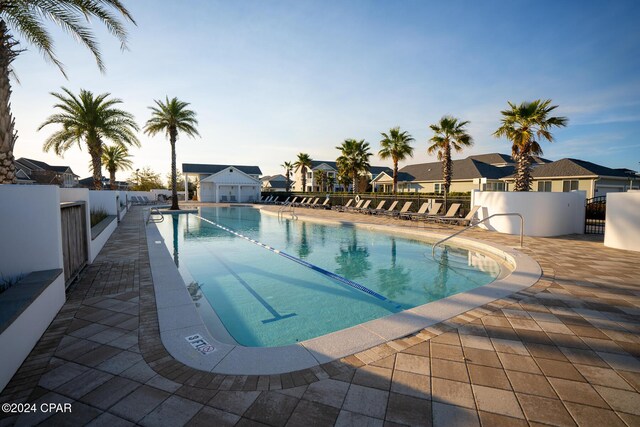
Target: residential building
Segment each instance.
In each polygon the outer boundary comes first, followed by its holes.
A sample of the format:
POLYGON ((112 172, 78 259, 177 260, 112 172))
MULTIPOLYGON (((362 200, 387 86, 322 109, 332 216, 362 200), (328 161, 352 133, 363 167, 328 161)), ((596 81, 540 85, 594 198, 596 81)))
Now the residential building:
MULTIPOLYGON (((351 191, 351 183, 346 189, 338 181, 338 167, 336 161, 323 161, 313 160, 311 169, 306 170, 306 191, 321 191, 320 185, 317 178, 320 170, 324 171, 328 180, 333 182, 332 188, 328 189, 331 191, 351 191)), ((366 174, 363 175, 358 184, 358 191, 366 191, 372 179, 383 171, 389 171, 390 169, 384 166, 371 166, 366 174)), ((294 183, 292 186, 293 191, 303 191, 302 184, 302 170, 299 168, 294 170, 293 179, 294 183)))
POLYGON ((36 184, 57 185, 65 188, 69 188, 78 186, 78 176, 73 172, 69 166, 52 166, 44 162, 23 157, 15 160, 17 184, 36 184))
MULTIPOLYGON (((559 160, 542 165, 532 170, 532 191, 557 192, 580 190, 586 191, 586 198, 603 196, 610 192, 623 192, 633 188, 638 188, 640 184, 640 179, 634 172, 627 169, 614 169, 583 160, 568 158, 559 160)), ((510 175, 501 179, 508 185, 514 182, 516 176, 510 175)))
POLYGON ((287 191, 287 181, 284 175, 279 174, 279 175, 268 176, 264 176, 260 178, 261 184, 261 190, 265 192, 283 192, 287 191))
MULTIPOLYGON (((94 181, 92 176, 86 178, 80 179, 78 183, 80 187, 92 189, 94 188, 94 181)), ((125 190, 123 191, 129 190, 130 183, 126 181, 116 181, 116 190, 125 190)), ((105 190, 111 189, 111 183, 110 178, 103 176, 101 180, 102 185, 102 189, 107 189, 105 190)))
MULTIPOLYGON (((512 174, 514 170, 514 162, 511 156, 497 153, 490 153, 452 161, 452 178, 449 192, 466 192, 476 189, 486 191, 507 191, 506 183, 500 179, 512 174)), ((403 166, 398 172, 398 192, 444 193, 442 161, 403 166)), ((375 191, 391 192, 393 185, 393 172, 389 170, 378 175, 371 181, 375 191)), ((543 164, 548 160, 536 158, 535 165, 543 164)))
POLYGON ((185 199, 188 200, 187 184, 189 177, 197 179, 198 183, 197 188, 197 200, 205 202, 254 202, 260 199, 261 182, 260 179, 261 171, 258 166, 221 165, 211 164, 192 164, 184 163, 182 166, 182 171, 185 181, 185 199))

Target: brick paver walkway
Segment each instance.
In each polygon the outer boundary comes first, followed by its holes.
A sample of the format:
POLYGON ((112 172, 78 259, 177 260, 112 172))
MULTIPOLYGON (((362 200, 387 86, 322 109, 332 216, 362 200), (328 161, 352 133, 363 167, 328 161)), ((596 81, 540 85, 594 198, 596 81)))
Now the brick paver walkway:
MULTIPOLYGON (((174 360, 161 345, 141 209, 135 209, 127 215, 97 259, 68 294, 68 301, 0 397, 0 402, 72 403, 72 414, 35 412, 18 417, 0 413, 0 425, 123 425, 294 426, 350 425, 392 426, 401 425, 448 426, 555 425, 640 426, 640 273, 637 253, 609 249, 587 235, 562 238, 527 238, 525 251, 542 265, 544 277, 533 287, 406 337, 313 369, 268 376, 226 376, 197 371, 174 360)), ((362 221, 391 222, 410 227, 416 224, 366 216, 300 209, 299 213, 362 221)), ((468 233, 474 237, 515 246, 517 238, 479 230, 468 233)))

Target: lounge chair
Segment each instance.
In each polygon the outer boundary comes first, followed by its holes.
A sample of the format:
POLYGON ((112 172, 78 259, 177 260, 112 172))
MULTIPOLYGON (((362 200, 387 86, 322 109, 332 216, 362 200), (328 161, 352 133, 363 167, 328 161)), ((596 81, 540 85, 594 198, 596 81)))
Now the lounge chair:
POLYGON ((426 216, 424 220, 437 222, 446 219, 456 218, 456 216, 462 204, 458 203, 453 203, 444 215, 426 216))
POLYGON ((347 203, 344 205, 333 206, 332 209, 338 211, 344 211, 345 209, 350 207, 354 200, 355 199, 349 199, 347 203))
POLYGON ((372 200, 370 199, 368 200, 365 201, 365 202, 360 208, 356 209, 357 212, 364 213, 368 212, 369 208, 369 206, 372 200))
POLYGON ((277 201, 274 203, 280 205, 284 205, 286 204, 290 201, 291 197, 287 197, 284 201, 277 201))
MULTIPOLYGON (((287 203, 290 205, 295 205, 296 202, 298 198, 296 195, 292 200, 287 203)), ((285 203, 282 204, 287 204, 286 200, 285 203)))
POLYGON ((383 200, 381 201, 380 201, 376 207, 376 208, 367 209, 364 213, 371 214, 376 211, 383 210, 383 207, 387 201, 383 200))
POLYGON ((227 196, 225 195, 221 195, 220 198, 220 202, 224 203, 228 202, 227 196))
POLYGON ((427 212, 419 212, 411 214, 409 219, 413 220, 426 219, 424 218, 436 217, 442 205, 442 203, 437 202, 433 202, 427 212))
POLYGON ((236 197, 235 195, 231 195, 230 198, 230 202, 234 203, 237 202, 236 197))
POLYGON ((408 212, 408 211, 413 203, 412 201, 408 201, 407 203, 406 201, 400 211, 388 211, 383 214, 395 217, 396 217, 408 212))
POLYGON ((149 204, 153 204, 157 203, 155 201, 151 201, 147 196, 141 196, 143 203, 149 205, 149 204))
POLYGON ((318 202, 320 198, 318 197, 319 198, 315 198, 314 200, 307 203, 302 206, 302 207, 309 208, 313 208, 318 202))
POLYGON ((310 198, 303 198, 300 202, 294 203, 293 202, 293 206, 298 207, 304 205, 307 201, 308 200, 312 199, 310 198))
POLYGON ((451 218, 442 218, 438 221, 444 223, 463 225, 466 226, 470 225, 477 212, 481 206, 475 205, 464 218, 459 218, 455 217, 451 218))
POLYGON ((330 202, 330 198, 328 197, 327 197, 322 204, 318 204, 313 206, 314 208, 325 209, 330 209, 330 205, 328 203, 330 202))
POLYGON ((388 209, 375 209, 370 211, 371 214, 375 215, 379 214, 383 214, 393 212, 398 203, 397 199, 395 202, 394 200, 388 209))
POLYGON ((420 216, 426 213, 426 212, 429 207, 430 203, 428 202, 424 202, 421 206, 417 212, 408 212, 398 215, 402 219, 412 219, 413 216, 420 216))
POLYGON ((353 211, 357 211, 363 204, 366 201, 363 199, 361 199, 356 205, 351 207, 345 206, 343 210, 343 212, 349 211, 349 212, 353 211))

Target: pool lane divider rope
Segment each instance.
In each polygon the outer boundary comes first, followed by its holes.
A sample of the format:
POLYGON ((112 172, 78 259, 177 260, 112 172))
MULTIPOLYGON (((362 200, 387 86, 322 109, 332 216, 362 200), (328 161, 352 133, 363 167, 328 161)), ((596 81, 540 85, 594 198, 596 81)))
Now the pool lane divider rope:
POLYGON ((197 218, 225 231, 259 246, 292 261, 311 269, 328 277, 372 296, 382 301, 388 302, 396 306, 396 308, 401 308, 401 305, 366 287, 358 283, 303 260, 251 238, 222 225, 197 215, 193 216, 197 218))

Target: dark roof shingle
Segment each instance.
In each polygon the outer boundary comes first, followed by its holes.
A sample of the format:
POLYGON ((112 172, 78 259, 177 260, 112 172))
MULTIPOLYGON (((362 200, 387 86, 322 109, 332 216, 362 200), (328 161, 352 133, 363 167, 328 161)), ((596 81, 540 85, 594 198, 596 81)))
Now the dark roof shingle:
MULTIPOLYGON (((532 169, 531 176, 535 178, 556 177, 600 176, 617 177, 629 177, 629 174, 622 170, 610 168, 590 162, 582 160, 569 158, 564 159, 538 166, 532 169)), ((505 178, 514 178, 513 174, 505 178)))
POLYGON ((198 164, 182 163, 182 173, 189 173, 214 174, 219 172, 228 167, 233 167, 249 175, 261 175, 261 169, 257 166, 228 165, 202 164, 198 164))

